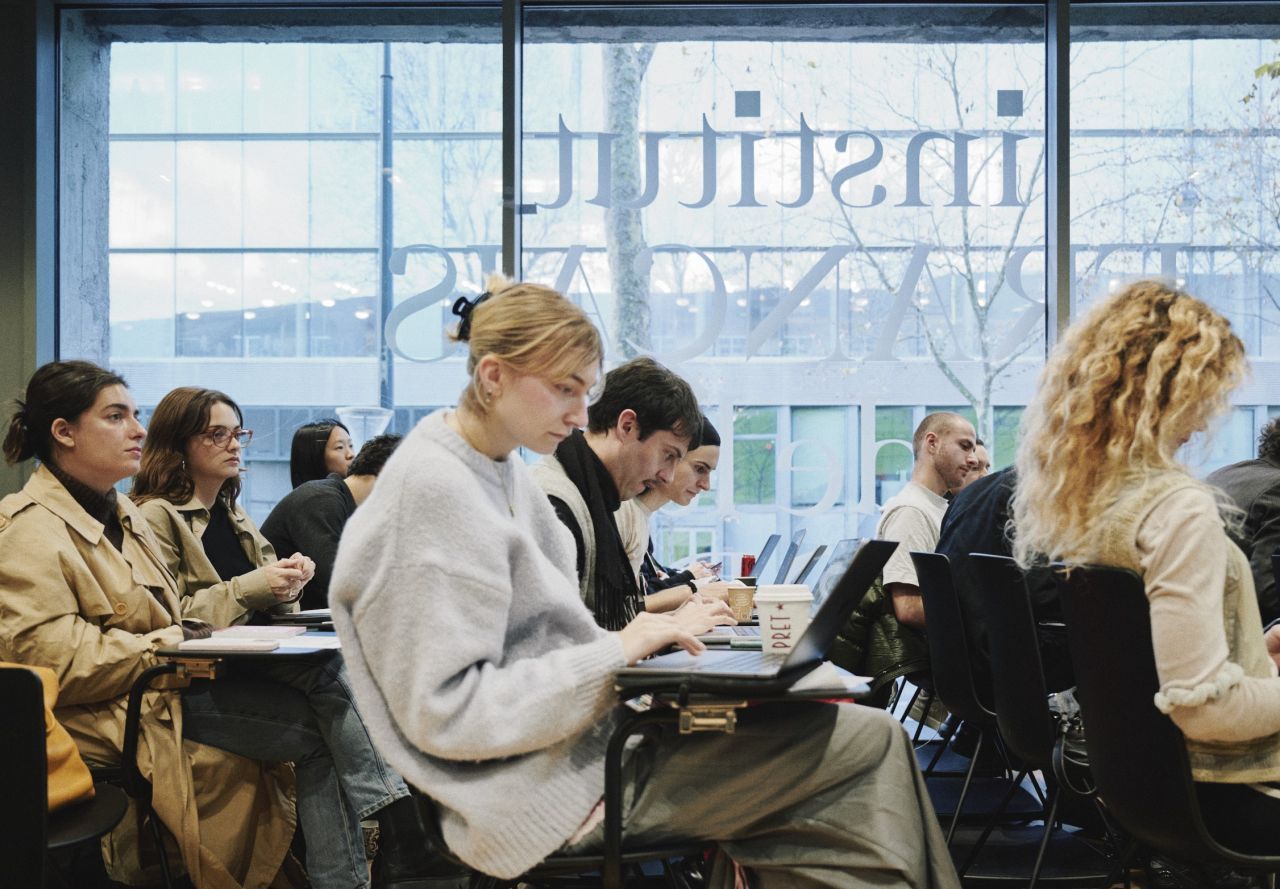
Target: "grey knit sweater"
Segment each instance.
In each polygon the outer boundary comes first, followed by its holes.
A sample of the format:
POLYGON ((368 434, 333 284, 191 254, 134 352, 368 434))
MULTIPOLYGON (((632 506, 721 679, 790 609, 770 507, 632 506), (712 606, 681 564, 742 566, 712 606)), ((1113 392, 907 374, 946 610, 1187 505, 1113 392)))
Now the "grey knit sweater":
POLYGON ((611 675, 625 661, 619 637, 598 627, 578 595, 574 541, 518 457, 496 463, 473 449, 445 424, 443 410, 423 419, 387 463, 372 494, 344 529, 331 584, 330 603, 361 712, 378 749, 405 779, 440 804, 444 837, 452 851, 475 868, 499 877, 514 877, 552 853, 573 835, 602 795, 604 750, 618 715, 611 675))

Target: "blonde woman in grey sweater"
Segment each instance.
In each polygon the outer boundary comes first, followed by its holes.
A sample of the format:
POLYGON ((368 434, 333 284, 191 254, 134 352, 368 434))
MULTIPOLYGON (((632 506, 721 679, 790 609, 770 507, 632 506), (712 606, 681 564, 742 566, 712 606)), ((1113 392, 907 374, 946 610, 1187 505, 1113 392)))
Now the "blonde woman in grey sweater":
MULTIPOLYGON (((453 852, 479 871, 511 879, 561 848, 582 852, 601 846, 605 747, 621 711, 613 686, 613 671, 674 644, 694 653, 703 650, 695 635, 732 619, 723 603, 693 603, 672 613, 642 613, 618 632, 600 629, 578 595, 574 541, 516 453, 518 446, 544 454, 586 420, 587 399, 600 374, 603 351, 598 333, 581 310, 550 289, 496 279, 476 301, 458 300, 459 340, 470 344, 470 380, 457 407, 422 419, 387 464, 373 494, 344 530, 331 587, 331 605, 358 701, 377 746, 394 768, 439 805, 443 835, 453 852)), ((777 709, 757 708, 734 735, 665 736, 634 750, 627 765, 632 787, 624 817, 629 842, 694 836, 717 841, 738 866, 753 870, 759 887, 959 886, 904 732, 886 713, 865 708, 816 704, 777 709)), ((735 869, 721 864, 712 885, 728 885, 735 869)))

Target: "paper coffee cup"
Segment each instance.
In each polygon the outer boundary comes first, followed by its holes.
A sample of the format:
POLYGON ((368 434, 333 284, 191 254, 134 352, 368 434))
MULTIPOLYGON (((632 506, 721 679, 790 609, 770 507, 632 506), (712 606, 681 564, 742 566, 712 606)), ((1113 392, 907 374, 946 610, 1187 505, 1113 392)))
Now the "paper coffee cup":
POLYGON ((751 619, 755 589, 749 586, 741 585, 732 585, 727 587, 727 601, 735 619, 740 623, 745 623, 751 619))
POLYGON ((812 593, 806 585, 759 585, 755 592, 755 604, 758 611, 762 649, 765 654, 787 655, 808 627, 812 600, 812 593))

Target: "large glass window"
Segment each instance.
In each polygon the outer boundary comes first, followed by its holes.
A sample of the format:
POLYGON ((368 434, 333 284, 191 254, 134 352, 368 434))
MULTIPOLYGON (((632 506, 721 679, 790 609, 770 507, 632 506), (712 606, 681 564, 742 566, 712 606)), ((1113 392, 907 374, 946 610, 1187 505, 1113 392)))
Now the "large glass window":
POLYGON ((1136 278, 1157 275, 1170 279, 1226 314, 1245 343, 1254 374, 1236 394, 1237 407, 1207 439, 1193 440, 1182 456, 1199 473, 1254 455, 1256 434, 1277 397, 1274 382, 1280 350, 1280 305, 1277 301, 1277 244, 1280 239, 1280 144, 1275 133, 1280 116, 1280 43, 1280 9, 1273 4, 1231 5, 1159 11, 1151 7, 1096 7, 1080 10, 1072 59, 1071 172, 1075 312, 1136 278))
POLYGON ((708 400, 732 405, 731 494, 720 511, 726 550, 753 551, 768 533, 806 530, 831 539, 873 530, 879 504, 910 475, 910 434, 928 404, 962 404, 997 450, 1012 443, 995 434, 1000 410, 1023 403, 1043 355, 1044 32, 1041 8, 1008 6, 998 25, 976 8, 931 8, 938 27, 920 27, 921 7, 797 6, 782 8, 526 9, 524 54, 523 191, 524 273, 558 283, 597 316, 614 360, 648 352, 679 369, 708 400), (896 405, 906 427, 881 440, 881 403, 896 405), (876 423, 858 423, 862 408, 876 423))
POLYGON ((241 403, 254 430, 244 500, 259 521, 289 488, 288 460, 291 434, 298 425, 346 406, 388 404, 399 409, 392 428, 401 432, 429 406, 453 401, 463 382, 458 359, 415 362, 451 355, 441 335, 444 318, 432 301, 477 284, 498 264, 501 224, 501 49, 497 8, 381 12, 296 12, 292 28, 248 11, 196 16, 157 29, 155 15, 87 11, 65 12, 62 166, 63 201, 86 211, 63 216, 62 353, 98 358, 125 373, 143 405, 152 406, 173 385, 192 384, 221 389, 241 403), (382 333, 395 312, 401 356, 391 352, 382 333))
MULTIPOLYGON (((417 7, 192 8, 184 12, 87 6, 60 12, 59 351, 121 369, 147 407, 178 383, 223 388, 253 413, 256 435, 245 496, 259 519, 287 488, 287 443, 295 425, 345 406, 385 404, 401 433, 433 406, 452 403, 464 380, 461 352, 446 339, 449 303, 502 265, 503 213, 519 213, 521 276, 554 285, 585 307, 606 334, 610 364, 651 353, 690 379, 725 441, 716 488, 693 508, 664 510, 654 526, 666 561, 702 550, 753 552, 770 532, 828 538, 871 533, 881 504, 911 476, 911 433, 927 411, 943 405, 972 417, 998 468, 1008 464, 1045 349, 1044 209, 1046 142, 1044 4, 528 5, 523 26, 523 119, 504 137, 500 5, 495 2, 417 7), (503 138, 520 140, 519 198, 503 209, 503 138)), ((1276 265, 1280 6, 1093 3, 1072 6, 1070 176, 1074 314, 1135 275, 1166 274, 1231 316, 1255 365, 1228 422, 1186 454, 1201 471, 1251 455, 1259 426, 1279 410, 1280 278, 1276 265)))

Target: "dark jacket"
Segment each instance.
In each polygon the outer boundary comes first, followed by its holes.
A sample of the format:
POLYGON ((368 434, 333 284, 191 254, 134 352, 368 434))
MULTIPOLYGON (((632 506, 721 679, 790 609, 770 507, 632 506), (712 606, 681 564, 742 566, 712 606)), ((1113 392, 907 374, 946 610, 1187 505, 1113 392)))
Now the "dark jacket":
POLYGON ((927 641, 923 633, 898 621, 892 608, 891 597, 885 594, 881 580, 877 578, 842 629, 828 653, 829 659, 836 665, 857 675, 870 677, 871 694, 860 703, 883 707, 887 705, 891 694, 893 681, 899 677, 928 672, 929 658, 927 641))
POLYGON ((1262 619, 1264 625, 1280 618, 1280 599, 1272 566, 1272 556, 1280 545, 1280 465, 1266 459, 1254 459, 1226 466, 1209 475, 1206 481, 1225 492, 1246 515, 1241 536, 1231 535, 1249 558, 1262 619))
POLYGON ((332 473, 328 478, 305 482, 291 491, 277 504, 261 527, 262 534, 271 543, 278 557, 285 558, 298 551, 315 562, 315 575, 303 590, 301 609, 328 608, 328 589, 340 538, 346 523, 356 509, 355 499, 342 477, 332 473))
MULTIPOLYGON (((956 495, 944 516, 936 550, 949 559, 964 622, 975 686, 980 697, 990 705, 992 698, 991 669, 987 625, 985 610, 991 598, 975 580, 969 568, 969 553, 981 553, 1009 556, 1012 549, 1004 531, 1010 515, 1010 502, 1016 483, 1016 471, 1008 468, 973 482, 956 495)), ((1066 642, 1059 597, 1051 574, 1045 569, 1032 570, 1026 578, 1032 610, 1037 622, 1038 643, 1048 691, 1058 691, 1074 686, 1074 677, 1066 642)))

